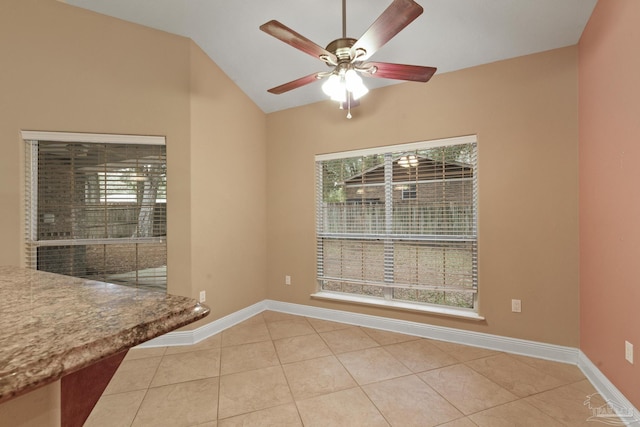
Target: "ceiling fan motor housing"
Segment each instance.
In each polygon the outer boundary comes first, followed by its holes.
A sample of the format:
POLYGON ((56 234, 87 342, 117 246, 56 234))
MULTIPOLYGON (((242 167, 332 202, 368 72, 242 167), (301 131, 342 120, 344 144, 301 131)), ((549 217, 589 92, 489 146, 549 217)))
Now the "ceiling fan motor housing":
POLYGON ((333 41, 327 45, 326 50, 334 54, 338 59, 338 63, 347 62, 351 62, 354 56, 352 52, 352 47, 358 40, 351 38, 340 38, 333 41))

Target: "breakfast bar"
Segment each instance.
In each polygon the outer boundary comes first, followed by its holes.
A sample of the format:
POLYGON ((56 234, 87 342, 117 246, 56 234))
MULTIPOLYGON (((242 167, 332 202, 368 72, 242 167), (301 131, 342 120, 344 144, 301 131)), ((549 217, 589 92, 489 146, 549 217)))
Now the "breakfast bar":
POLYGON ((16 416, 9 408, 13 402, 42 387, 60 381, 60 424, 65 426, 82 425, 129 348, 207 316, 210 309, 190 298, 118 285, 9 266, 0 266, 0 416, 16 416))

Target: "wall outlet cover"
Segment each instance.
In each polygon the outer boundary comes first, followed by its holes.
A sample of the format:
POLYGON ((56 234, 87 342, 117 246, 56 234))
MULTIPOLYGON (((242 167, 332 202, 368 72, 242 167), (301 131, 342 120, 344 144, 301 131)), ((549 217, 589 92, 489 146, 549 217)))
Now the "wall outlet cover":
POLYGON ((517 299, 512 299, 512 312, 515 312, 520 313, 521 311, 521 300, 517 299))

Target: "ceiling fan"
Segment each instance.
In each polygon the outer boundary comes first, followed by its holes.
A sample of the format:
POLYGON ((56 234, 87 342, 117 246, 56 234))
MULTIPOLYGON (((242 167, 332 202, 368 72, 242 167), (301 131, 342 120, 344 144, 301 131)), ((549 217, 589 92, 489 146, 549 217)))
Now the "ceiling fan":
POLYGON ((346 0, 342 0, 342 37, 331 41, 325 49, 276 20, 272 20, 260 26, 261 30, 301 51, 325 62, 333 70, 317 72, 269 89, 268 93, 281 94, 324 78, 329 78, 323 85, 323 91, 333 99, 340 103, 340 108, 348 110, 347 118, 351 118, 350 108, 359 105, 358 98, 368 91, 360 76, 422 82, 427 82, 436 73, 436 68, 421 66, 367 61, 371 56, 422 13, 424 9, 413 0, 394 0, 391 4, 364 33, 358 40, 346 36, 346 0))

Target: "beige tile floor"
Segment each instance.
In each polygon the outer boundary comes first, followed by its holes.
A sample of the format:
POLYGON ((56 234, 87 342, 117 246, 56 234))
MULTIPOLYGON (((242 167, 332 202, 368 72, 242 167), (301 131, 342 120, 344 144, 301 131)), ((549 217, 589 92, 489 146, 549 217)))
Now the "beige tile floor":
POLYGON ((441 426, 454 427, 491 426, 578 426, 599 424, 586 421, 593 414, 583 404, 587 396, 596 391, 576 366, 338 323, 266 311, 198 344, 190 346, 131 350, 113 378, 87 421, 86 426, 217 426, 441 426))

